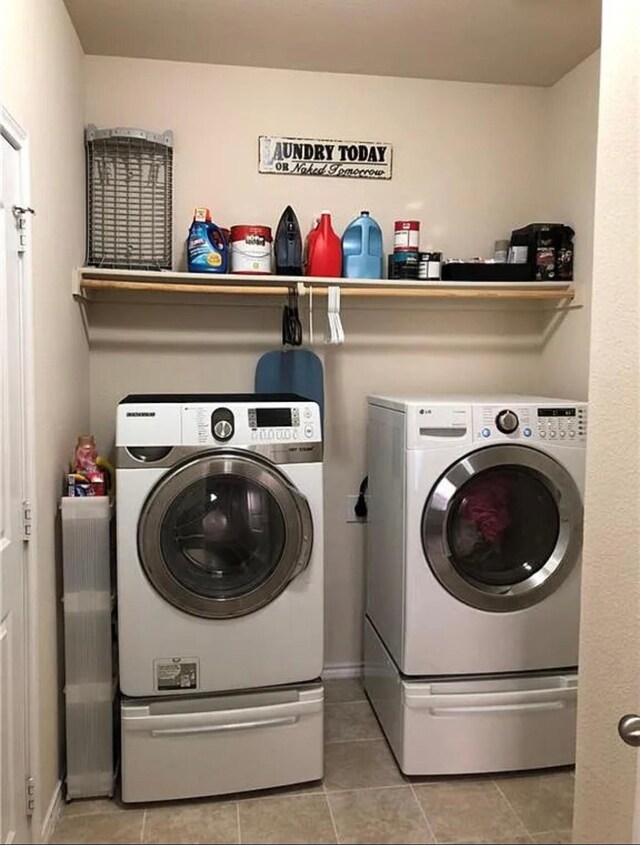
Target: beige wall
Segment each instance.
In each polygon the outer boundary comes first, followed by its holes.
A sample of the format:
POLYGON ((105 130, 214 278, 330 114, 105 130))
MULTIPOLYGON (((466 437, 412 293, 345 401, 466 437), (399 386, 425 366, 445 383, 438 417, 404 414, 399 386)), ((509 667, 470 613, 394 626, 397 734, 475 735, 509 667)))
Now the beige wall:
MULTIPOLYGON (((175 240, 177 266, 193 205, 208 203, 221 223, 264 222, 274 225, 283 206, 292 202, 305 229, 317 209, 331 207, 338 231, 364 206, 382 223, 387 244, 395 217, 420 217, 424 243, 458 255, 489 254, 495 238, 507 236, 512 227, 547 216, 574 221, 579 232, 579 282, 588 283, 588 211, 573 191, 588 201, 597 59, 591 58, 551 90, 516 87, 314 74, 90 57, 85 62, 60 0, 24 0, 3 5, 8 14, 2 28, 3 101, 30 133, 32 146, 36 311, 36 387, 39 418, 46 421, 38 462, 38 564, 40 573, 42 722, 40 792, 45 805, 58 777, 54 525, 60 478, 75 435, 87 422, 87 356, 78 313, 69 295, 69 269, 83 260, 83 121, 103 126, 132 125, 176 131, 175 240), (394 179, 386 183, 259 176, 256 171, 257 136, 260 132, 378 140, 394 143, 394 179), (558 153, 553 180, 557 189, 549 200, 547 171, 555 149, 558 153), (559 133, 550 145, 547 122, 550 113, 559 133), (80 110, 86 82, 85 114, 80 110)), ((328 407, 327 454, 327 663, 359 662, 363 579, 363 527, 345 524, 345 500, 364 474, 365 395, 372 391, 420 392, 454 390, 559 390, 583 396, 586 377, 584 342, 589 313, 568 316, 544 354, 539 343, 547 317, 531 310, 373 304, 347 308, 344 321, 350 341, 345 348, 324 350, 328 407), (559 378, 551 352, 557 345, 575 365, 576 384, 559 378)), ((95 306, 92 315, 94 346, 91 356, 91 424, 105 449, 112 445, 114 408, 119 397, 132 390, 250 390, 255 362, 261 351, 278 345, 279 310, 235 305, 216 308, 149 306, 95 306)), ((599 297, 603 306, 616 306, 603 281, 599 297)), ((587 800, 581 800, 579 779, 578 822, 585 825, 587 800)), ((581 759, 587 773, 589 748, 585 744, 581 759)))
POLYGON ((174 237, 177 264, 181 262, 184 242, 194 205, 209 205, 220 224, 265 223, 274 227, 285 205, 292 203, 305 230, 310 226, 313 212, 331 208, 339 231, 364 207, 382 224, 388 248, 394 220, 408 216, 422 220, 422 241, 459 255, 491 254, 495 238, 508 236, 513 226, 528 222, 540 212, 541 187, 538 179, 545 132, 547 90, 538 88, 315 73, 88 56, 86 119, 101 126, 130 125, 159 130, 168 127, 175 131, 174 237), (383 181, 261 175, 257 172, 258 134, 272 134, 389 141, 394 144, 393 180, 383 181))
MULTIPOLYGON (((579 262, 581 285, 588 281, 589 199, 588 174, 593 165, 598 57, 589 59, 553 89, 318 74, 88 56, 86 118, 100 126, 130 125, 175 130, 175 252, 178 267, 193 205, 207 203, 220 223, 263 222, 275 226, 282 207, 292 202, 305 229, 316 209, 332 208, 338 231, 364 207, 382 224, 388 249, 393 219, 409 216, 422 219, 424 247, 429 243, 455 255, 490 254, 495 239, 530 221, 569 214, 586 246, 579 262), (394 178, 388 183, 268 176, 257 174, 257 136, 262 133, 390 141, 394 144, 394 178), (557 166, 552 152, 556 144, 564 151, 557 166), (563 195, 564 189, 580 193, 576 201, 563 195), (557 126, 550 143, 549 120, 557 126), (564 117, 568 99, 571 117, 564 117), (549 161, 558 171, 549 175, 549 161)), ((346 501, 365 473, 366 396, 368 392, 547 391, 556 386, 557 360, 543 356, 541 341, 551 316, 519 305, 500 309, 369 302, 344 306, 348 345, 339 349, 316 348, 324 358, 327 396, 326 468, 327 572, 327 664, 333 666, 361 661, 364 527, 346 523, 346 501)), ((265 350, 279 346, 279 308, 250 307, 172 308, 165 305, 99 305, 92 308, 92 426, 104 448, 112 446, 115 405, 121 396, 132 390, 251 390, 256 359, 265 350)), ((572 312, 554 335, 552 344, 581 348, 583 360, 582 382, 586 382, 586 316, 576 329, 572 312)), ((323 331, 322 312, 316 310, 316 327, 323 331)), ((581 396, 583 387, 568 392, 581 396)))
MULTIPOLYGON (((326 663, 332 665, 361 661, 364 526, 346 523, 346 497, 356 491, 365 471, 365 395, 373 391, 414 393, 454 390, 536 390, 538 353, 535 345, 540 335, 534 318, 526 312, 468 312, 434 311, 426 307, 397 310, 385 308, 350 310, 342 316, 349 342, 342 349, 318 350, 324 358, 327 407, 325 492, 327 608, 326 663)), ((93 307, 91 320, 96 342, 91 354, 92 426, 101 444, 112 444, 116 402, 127 392, 172 391, 252 391, 255 362, 264 350, 278 347, 277 327, 281 310, 237 307, 183 307, 114 305, 93 307)))
POLYGON ((55 523, 63 474, 78 432, 88 425, 88 354, 78 309, 70 295, 71 269, 82 261, 84 230, 83 111, 83 53, 61 0, 22 0, 3 3, 0 51, 2 87, 0 97, 15 119, 28 131, 31 148, 32 203, 37 213, 33 221, 33 276, 35 296, 35 390, 37 421, 37 466, 35 558, 38 574, 40 721, 40 773, 36 772, 38 791, 38 814, 45 812, 60 774, 59 730, 55 523))
POLYGON ((547 126, 546 182, 549 204, 547 213, 572 226, 576 232, 574 276, 578 292, 575 302, 583 307, 569 314, 546 344, 543 356, 544 391, 551 395, 586 399, 588 394, 589 346, 593 244, 593 228, 598 110, 598 94, 600 54, 599 50, 570 72, 549 90, 549 120, 547 126))
MULTIPOLYGON (((422 219, 424 247, 429 243, 455 255, 491 254, 494 240, 540 215, 544 198, 540 183, 548 90, 531 88, 263 70, 140 60, 88 57, 86 119, 101 126, 131 125, 175 131, 175 245, 180 258, 194 204, 208 204, 218 222, 266 222, 274 227, 285 204, 292 203, 306 229, 315 210, 331 208, 339 231, 364 207, 381 223, 389 249, 393 219, 410 216, 422 219), (267 176, 257 174, 257 136, 262 133, 388 141, 394 143, 394 178, 389 182, 267 176)), ((361 661, 364 526, 346 524, 346 497, 357 490, 365 470, 365 417, 367 392, 440 392, 450 390, 536 390, 540 388, 539 347, 543 319, 534 309, 484 310, 458 304, 448 311, 431 305, 363 303, 344 312, 347 346, 336 350, 317 347, 324 358, 326 382, 327 665, 352 664, 361 661)), ((115 406, 121 396, 132 390, 252 390, 254 366, 261 352, 279 345, 280 308, 184 308, 112 305, 92 308, 92 426, 105 446, 112 444, 115 406)), ((324 330, 322 311, 316 311, 316 326, 324 330)))
POLYGON ((581 643, 581 675, 578 714, 578 741, 574 841, 582 843, 640 842, 638 828, 632 837, 638 751, 623 744, 617 735, 617 722, 624 713, 640 713, 640 577, 640 305, 639 301, 640 241, 639 191, 640 181, 640 52, 640 8, 636 0, 605 0, 603 10, 602 57, 595 213, 590 395, 581 643))

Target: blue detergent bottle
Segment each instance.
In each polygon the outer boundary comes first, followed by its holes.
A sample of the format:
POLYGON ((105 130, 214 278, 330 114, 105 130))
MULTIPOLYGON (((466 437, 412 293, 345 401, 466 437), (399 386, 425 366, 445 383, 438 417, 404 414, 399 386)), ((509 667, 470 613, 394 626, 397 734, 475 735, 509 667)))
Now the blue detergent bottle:
POLYGON ((227 273, 229 261, 228 243, 221 229, 212 222, 210 210, 204 207, 199 207, 195 209, 193 221, 190 227, 187 244, 188 268, 190 272, 221 273, 227 273))
POLYGON ((374 219, 369 216, 369 211, 362 211, 359 217, 352 221, 344 232, 342 239, 343 265, 343 276, 347 278, 370 279, 381 279, 383 268, 383 245, 381 229, 374 219))

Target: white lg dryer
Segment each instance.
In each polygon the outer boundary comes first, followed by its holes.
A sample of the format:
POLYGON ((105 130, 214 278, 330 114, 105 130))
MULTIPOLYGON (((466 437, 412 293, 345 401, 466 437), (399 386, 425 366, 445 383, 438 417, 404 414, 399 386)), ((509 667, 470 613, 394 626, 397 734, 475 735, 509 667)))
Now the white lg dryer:
POLYGON ((574 757, 580 591, 580 561, 586 430, 586 404, 571 401, 523 396, 398 398, 374 396, 369 398, 369 526, 365 672, 367 689, 403 771, 412 774, 440 774, 528 768, 569 764, 574 757))
POLYGON ((254 789, 322 777, 323 688, 318 680, 323 666, 323 475, 320 413, 317 404, 297 396, 259 395, 141 395, 126 397, 117 408, 117 542, 119 658, 122 705, 123 800, 144 801, 254 789))

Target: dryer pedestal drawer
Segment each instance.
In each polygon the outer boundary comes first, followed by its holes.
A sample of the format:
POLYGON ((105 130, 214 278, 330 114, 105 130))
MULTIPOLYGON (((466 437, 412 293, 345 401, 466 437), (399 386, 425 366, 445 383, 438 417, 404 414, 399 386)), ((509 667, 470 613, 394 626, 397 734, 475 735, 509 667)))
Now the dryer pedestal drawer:
POLYGON ((297 687, 200 698, 160 699, 124 699, 121 706, 122 746, 122 799, 126 802, 158 801, 239 792, 319 779, 323 776, 323 686, 319 683, 297 687))
POLYGON ((571 765, 575 760, 577 676, 574 672, 466 678, 409 679, 401 675, 374 628, 367 618, 365 625, 365 688, 402 771, 410 775, 439 775, 507 771, 571 765))

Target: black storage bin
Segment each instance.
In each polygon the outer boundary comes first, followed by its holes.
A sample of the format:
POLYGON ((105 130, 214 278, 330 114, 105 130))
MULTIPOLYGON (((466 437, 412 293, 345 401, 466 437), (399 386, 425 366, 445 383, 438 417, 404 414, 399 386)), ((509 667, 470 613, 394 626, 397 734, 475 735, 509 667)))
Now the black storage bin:
POLYGON ((530 281, 530 271, 527 264, 515 264, 501 263, 487 264, 476 262, 457 262, 442 264, 442 281, 488 282, 494 281, 501 282, 530 281))
POLYGON ((571 281, 573 277, 573 259, 574 255, 573 244, 574 230, 564 224, 552 223, 535 223, 513 231, 511 236, 510 251, 526 248, 526 265, 528 272, 528 279, 532 281, 571 281))

